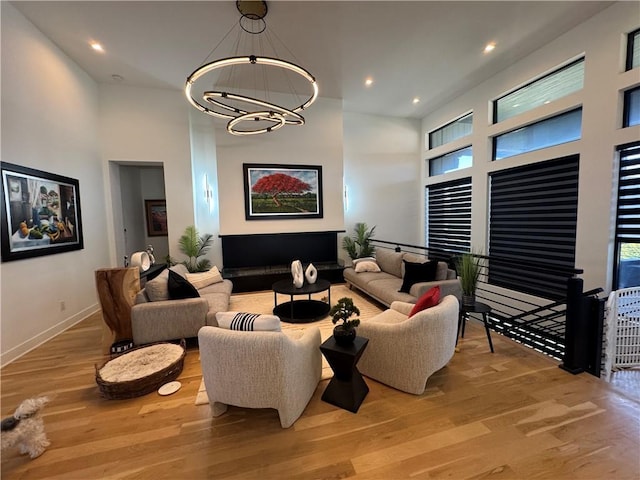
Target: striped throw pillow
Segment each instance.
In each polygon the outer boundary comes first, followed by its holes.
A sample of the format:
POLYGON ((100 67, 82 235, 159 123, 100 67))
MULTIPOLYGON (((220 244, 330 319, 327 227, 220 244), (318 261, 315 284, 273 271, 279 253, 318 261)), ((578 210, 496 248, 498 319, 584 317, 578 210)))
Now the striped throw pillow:
POLYGON ((276 316, 243 312, 217 312, 216 317, 219 327, 232 330, 249 331, 281 331, 280 319, 276 316))

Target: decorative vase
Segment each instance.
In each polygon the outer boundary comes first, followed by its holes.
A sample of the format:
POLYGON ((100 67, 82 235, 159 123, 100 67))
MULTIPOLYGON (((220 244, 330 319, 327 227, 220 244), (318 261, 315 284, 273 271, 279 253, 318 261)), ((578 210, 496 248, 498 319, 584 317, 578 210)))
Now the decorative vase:
POLYGON ((473 306, 475 303, 475 294, 468 295, 463 293, 462 298, 462 304, 465 306, 473 306))
POLYGON ((310 263, 307 268, 305 272, 305 276, 308 284, 313 284, 316 282, 317 278, 317 270, 314 265, 310 263))
POLYGON ((343 346, 347 346, 351 345, 354 341, 356 337, 356 328, 345 329, 341 324, 333 328, 333 335, 337 345, 343 346))
POLYGON ((296 288, 301 288, 304 282, 304 275, 303 271, 302 264, 299 260, 294 260, 291 265, 291 271, 293 278, 293 283, 296 288))

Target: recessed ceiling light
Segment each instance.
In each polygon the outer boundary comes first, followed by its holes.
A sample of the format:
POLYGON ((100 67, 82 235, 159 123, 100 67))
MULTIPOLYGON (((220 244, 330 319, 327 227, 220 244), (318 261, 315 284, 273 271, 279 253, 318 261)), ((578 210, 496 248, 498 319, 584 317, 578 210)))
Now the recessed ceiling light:
POLYGON ((484 49, 484 53, 488 53, 494 50, 496 46, 495 42, 491 42, 487 44, 484 49))
POLYGON ((97 42, 91 42, 90 45, 93 49, 100 52, 104 52, 104 50, 101 44, 97 42))
POLYGON ((412 101, 413 104, 416 104, 420 102, 420 98, 418 97, 414 97, 412 101))
POLYGON ((373 84, 373 79, 370 77, 365 80, 365 86, 369 87, 370 86, 373 84))

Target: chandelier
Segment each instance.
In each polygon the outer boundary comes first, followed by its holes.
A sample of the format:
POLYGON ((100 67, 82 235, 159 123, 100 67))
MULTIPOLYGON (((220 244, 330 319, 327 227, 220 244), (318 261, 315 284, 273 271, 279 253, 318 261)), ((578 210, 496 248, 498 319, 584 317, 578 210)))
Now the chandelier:
POLYGON ((233 135, 252 135, 271 132, 288 125, 303 125, 306 119, 300 114, 316 100, 318 93, 317 83, 312 74, 298 64, 279 58, 276 45, 281 45, 292 55, 290 51, 278 37, 267 32, 265 19, 268 9, 265 1, 245 1, 237 0, 236 6, 241 15, 240 19, 213 49, 198 68, 188 76, 185 86, 185 93, 188 100, 195 108, 208 115, 228 120, 226 130, 233 135), (213 61, 208 61, 235 29, 237 33, 233 54, 213 61))

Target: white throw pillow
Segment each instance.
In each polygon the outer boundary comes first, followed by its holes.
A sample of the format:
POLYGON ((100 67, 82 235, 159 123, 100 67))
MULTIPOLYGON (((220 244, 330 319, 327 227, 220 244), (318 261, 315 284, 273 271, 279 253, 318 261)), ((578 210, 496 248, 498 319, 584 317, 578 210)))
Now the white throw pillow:
POLYGON ((368 260, 370 261, 362 261, 355 264, 355 271, 356 273, 367 272, 380 272, 381 270, 377 263, 374 261, 368 260))
POLYGON ((358 258, 353 260, 352 262, 354 266, 361 262, 372 261, 376 262, 374 257, 361 257, 363 258, 358 258))
POLYGON ((224 329, 248 331, 281 331, 281 326, 279 317, 272 315, 268 315, 240 312, 216 312, 216 319, 219 327, 224 329))
POLYGON ((222 282, 223 279, 217 267, 213 266, 210 270, 206 272, 192 273, 187 273, 186 278, 195 288, 200 289, 212 284, 222 282))

